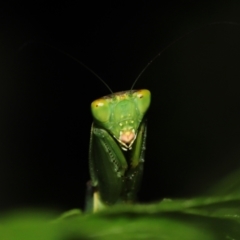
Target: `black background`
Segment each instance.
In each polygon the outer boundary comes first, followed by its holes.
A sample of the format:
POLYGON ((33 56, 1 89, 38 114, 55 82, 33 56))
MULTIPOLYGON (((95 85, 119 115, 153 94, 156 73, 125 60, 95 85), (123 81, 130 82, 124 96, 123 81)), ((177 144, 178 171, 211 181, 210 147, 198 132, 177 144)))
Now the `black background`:
POLYGON ((0 7, 0 110, 1 117, 0 152, 0 210, 27 207, 43 207, 61 210, 83 207, 84 203, 85 185, 89 178, 88 169, 88 157, 89 133, 91 124, 90 103, 95 99, 109 93, 108 89, 94 76, 75 61, 44 44, 49 44, 68 53, 83 62, 103 78, 113 91, 128 90, 141 70, 156 54, 181 36, 187 35, 164 51, 144 73, 133 88, 148 88, 152 93, 152 104, 149 112, 147 150, 143 182, 139 197, 140 202, 147 202, 167 197, 189 197, 203 192, 213 183, 239 166, 240 156, 240 92, 240 5, 239 1, 147 1, 127 2, 117 1, 62 1, 48 2, 42 1, 25 4, 21 2, 5 4, 0 7))

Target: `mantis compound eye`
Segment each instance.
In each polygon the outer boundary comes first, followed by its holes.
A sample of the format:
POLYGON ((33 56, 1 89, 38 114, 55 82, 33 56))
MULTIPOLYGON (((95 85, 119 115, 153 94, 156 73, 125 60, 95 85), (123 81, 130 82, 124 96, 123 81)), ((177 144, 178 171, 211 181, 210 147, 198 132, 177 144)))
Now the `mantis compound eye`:
POLYGON ((111 111, 110 108, 108 101, 104 99, 96 99, 98 100, 93 101, 91 105, 91 109, 93 117, 98 121, 102 123, 107 122, 109 120, 111 111))
POLYGON ((138 90, 133 93, 134 97, 135 97, 135 101, 138 107, 139 112, 143 115, 145 114, 149 107, 151 100, 151 95, 150 91, 146 89, 141 89, 143 90, 138 90))

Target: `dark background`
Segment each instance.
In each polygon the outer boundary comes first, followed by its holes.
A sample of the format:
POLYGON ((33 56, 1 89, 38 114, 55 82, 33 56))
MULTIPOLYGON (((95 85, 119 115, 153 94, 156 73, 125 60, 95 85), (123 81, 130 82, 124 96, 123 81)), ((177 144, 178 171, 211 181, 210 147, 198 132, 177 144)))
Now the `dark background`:
POLYGON ((88 150, 91 121, 90 106, 91 101, 109 93, 108 89, 94 76, 76 62, 44 44, 49 44, 68 53, 83 62, 103 78, 113 91, 128 90, 137 76, 143 68, 156 54, 181 36, 187 35, 167 49, 162 54, 144 73, 133 88, 148 88, 152 93, 152 104, 149 112, 147 150, 143 182, 139 197, 140 202, 148 202, 167 197, 189 197, 202 193, 213 183, 239 166, 240 158, 240 93, 240 5, 239 1, 169 1, 147 1, 127 2, 117 1, 89 1, 84 3, 80 1, 57 1, 53 2, 33 1, 31 5, 20 2, 0 6, 0 112, 1 116, 0 133, 0 210, 27 207, 45 207, 63 211, 72 208, 82 208, 84 204, 85 184, 89 180, 88 167, 88 150))

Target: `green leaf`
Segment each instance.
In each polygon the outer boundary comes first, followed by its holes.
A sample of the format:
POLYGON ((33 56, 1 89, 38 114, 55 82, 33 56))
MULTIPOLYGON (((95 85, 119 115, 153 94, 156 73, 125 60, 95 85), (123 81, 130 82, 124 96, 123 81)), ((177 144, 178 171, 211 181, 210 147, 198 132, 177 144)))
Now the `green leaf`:
POLYGON ((149 239, 200 240, 240 239, 240 196, 227 196, 223 197, 196 198, 189 200, 164 200, 158 203, 146 205, 118 205, 103 211, 96 214, 83 214, 78 210, 74 210, 66 213, 56 220, 52 222, 53 216, 48 213, 42 214, 37 212, 30 214, 23 213, 19 214, 11 214, 1 220, 0 235, 0 239, 14 240, 23 239, 25 240, 32 239, 36 240, 41 239, 47 240, 60 239, 115 239, 149 239))
POLYGON ((208 196, 197 197, 190 199, 167 199, 151 204, 122 205, 118 205, 99 212, 95 214, 82 214, 81 210, 75 209, 69 211, 57 217, 55 213, 40 211, 26 211, 10 213, 0 218, 0 240, 62 240, 99 239, 103 240, 144 239, 183 240, 235 240, 240 239, 240 214, 239 169, 235 172, 228 176, 213 187, 208 192, 208 196))

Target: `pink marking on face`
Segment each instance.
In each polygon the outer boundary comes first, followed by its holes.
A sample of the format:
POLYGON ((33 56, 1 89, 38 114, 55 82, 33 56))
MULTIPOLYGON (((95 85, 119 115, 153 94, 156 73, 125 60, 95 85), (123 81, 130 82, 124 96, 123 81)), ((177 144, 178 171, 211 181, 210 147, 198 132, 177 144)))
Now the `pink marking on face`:
POLYGON ((127 144, 131 143, 131 142, 135 137, 135 133, 134 133, 131 131, 125 131, 127 132, 123 132, 120 137, 120 141, 126 143, 127 144))

